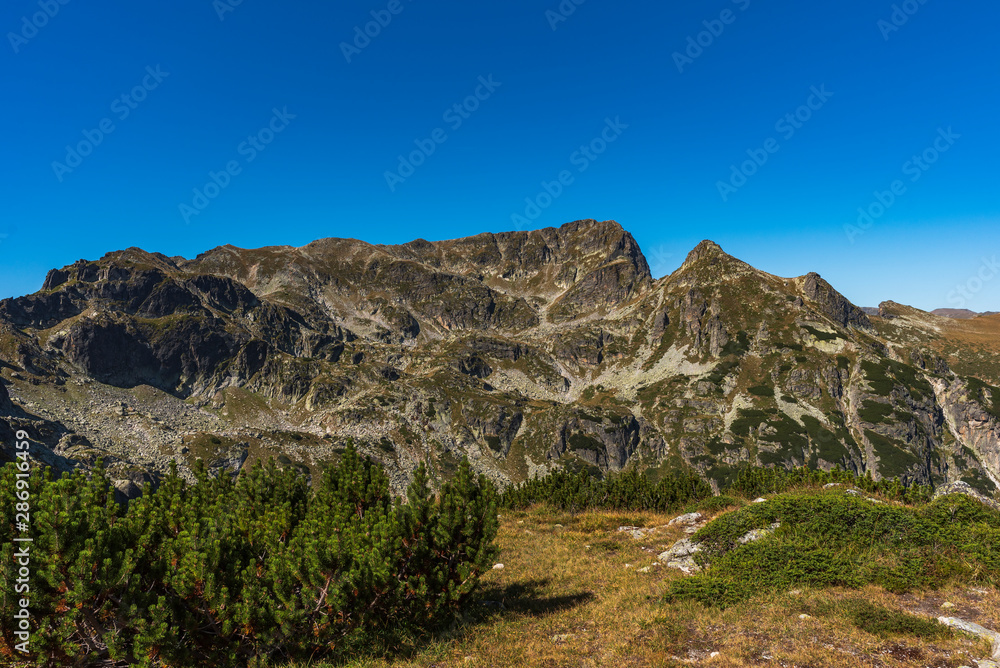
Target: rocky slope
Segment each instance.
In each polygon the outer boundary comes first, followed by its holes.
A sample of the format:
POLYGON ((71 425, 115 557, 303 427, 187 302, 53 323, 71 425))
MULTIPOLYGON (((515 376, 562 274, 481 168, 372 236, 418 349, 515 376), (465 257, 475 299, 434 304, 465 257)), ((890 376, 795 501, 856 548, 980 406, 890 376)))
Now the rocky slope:
POLYGON ((0 429, 26 428, 36 440, 36 456, 62 469, 105 461, 127 495, 177 461, 184 472, 200 456, 216 470, 236 470, 263 456, 313 472, 336 458, 349 439, 386 465, 400 486, 420 460, 445 477, 463 456, 499 482, 516 481, 561 466, 604 472, 639 466, 655 475, 674 466, 691 466, 718 485, 743 464, 833 466, 936 483, 962 480, 991 493, 1000 477, 1000 405, 995 405, 1000 336, 987 315, 970 321, 945 319, 887 302, 873 315, 853 305, 817 274, 785 279, 757 270, 707 241, 698 245, 674 274, 654 282, 637 242, 615 222, 578 221, 555 229, 480 235, 466 239, 379 247, 356 240, 324 239, 305 246, 245 250, 225 245, 190 260, 130 249, 51 271, 38 294, 0 301, 0 429))

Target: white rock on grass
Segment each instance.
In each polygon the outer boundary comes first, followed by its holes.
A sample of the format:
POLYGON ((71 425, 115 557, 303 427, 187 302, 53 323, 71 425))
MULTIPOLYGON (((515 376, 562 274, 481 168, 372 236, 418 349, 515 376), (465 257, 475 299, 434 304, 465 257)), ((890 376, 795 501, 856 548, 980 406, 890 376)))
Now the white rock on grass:
POLYGON ((677 524, 693 524, 702 519, 702 515, 698 511, 693 513, 683 514, 669 521, 667 526, 671 526, 677 524))
POLYGON ((702 570, 694 560, 693 555, 701 551, 701 545, 687 538, 679 540, 668 550, 660 554, 658 558, 661 562, 665 563, 667 567, 678 569, 685 573, 696 573, 702 570))
MULTIPOLYGON (((956 618, 952 617, 938 617, 938 622, 945 625, 977 636, 987 640, 992 643, 992 654, 991 659, 996 660, 1000 660, 1000 633, 985 628, 977 624, 956 618)), ((980 668, 983 668, 989 664, 983 661, 979 661, 980 668)))
POLYGON ((621 526, 618 528, 618 532, 626 532, 630 534, 632 538, 637 539, 635 540, 642 539, 645 535, 649 531, 638 527, 630 526, 621 526))
POLYGON ((757 529, 752 530, 742 536, 738 541, 741 544, 745 544, 759 540, 771 534, 780 526, 780 522, 775 522, 767 528, 757 529))

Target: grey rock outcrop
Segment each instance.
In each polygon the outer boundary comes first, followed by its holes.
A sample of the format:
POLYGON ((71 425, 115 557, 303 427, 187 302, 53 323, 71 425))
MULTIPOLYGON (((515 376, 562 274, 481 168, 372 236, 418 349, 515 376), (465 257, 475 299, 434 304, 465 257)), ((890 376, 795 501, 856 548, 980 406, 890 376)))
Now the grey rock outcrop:
POLYGON ((847 327, 854 327, 867 331, 874 332, 874 328, 865 312, 853 304, 837 291, 817 273, 808 273, 803 284, 803 291, 806 297, 818 305, 820 310, 842 326, 847 327))
MULTIPOLYGON (((953 617, 947 617, 943 616, 938 618, 938 622, 947 626, 976 636, 984 639, 991 643, 992 647, 992 652, 991 659, 996 660, 1000 660, 1000 633, 985 628, 977 624, 953 617)), ((984 662, 979 662, 982 667, 984 662)))
POLYGON ((658 556, 659 561, 663 562, 668 567, 678 569, 687 574, 698 573, 703 569, 694 561, 694 555, 702 551, 701 545, 689 538, 685 538, 679 540, 669 549, 658 556))

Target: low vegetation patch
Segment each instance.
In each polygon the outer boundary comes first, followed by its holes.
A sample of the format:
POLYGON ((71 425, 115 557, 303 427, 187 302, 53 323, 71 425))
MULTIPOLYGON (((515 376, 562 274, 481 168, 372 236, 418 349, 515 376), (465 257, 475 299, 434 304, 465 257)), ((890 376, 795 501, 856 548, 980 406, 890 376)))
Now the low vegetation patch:
MULTIPOLYGON (((796 490, 719 517, 693 536, 703 547, 697 556, 706 571, 674 582, 666 596, 667 601, 696 600, 706 605, 729 606, 763 594, 785 591, 794 586, 860 588, 873 583, 895 594, 920 589, 937 589, 953 583, 981 583, 996 586, 1000 581, 1000 514, 965 495, 952 495, 912 507, 873 502, 835 490, 825 493, 796 490), (740 539, 753 530, 774 528, 773 534, 743 545, 740 539)), ((900 622, 880 612, 858 612, 859 619, 882 615, 888 628, 900 622)))
POLYGON ((871 424, 878 424, 890 421, 885 419, 894 413, 893 405, 864 399, 862 407, 859 411, 859 417, 864 421, 871 424))
POLYGON ((897 386, 905 388, 913 398, 919 401, 923 400, 926 395, 933 395, 933 389, 930 384, 915 367, 891 360, 886 360, 880 363, 869 361, 862 361, 862 367, 869 385, 874 393, 887 398, 897 386))
POLYGON ((802 329, 806 331, 818 340, 822 342, 829 342, 843 337, 839 334, 834 332, 832 333, 819 330, 811 326, 803 325, 802 329))
POLYGON ((857 628, 877 636, 888 639, 900 636, 907 636, 930 640, 934 640, 951 637, 953 633, 950 628, 940 624, 933 620, 896 609, 892 609, 857 598, 845 600, 839 607, 838 612, 849 619, 857 628))

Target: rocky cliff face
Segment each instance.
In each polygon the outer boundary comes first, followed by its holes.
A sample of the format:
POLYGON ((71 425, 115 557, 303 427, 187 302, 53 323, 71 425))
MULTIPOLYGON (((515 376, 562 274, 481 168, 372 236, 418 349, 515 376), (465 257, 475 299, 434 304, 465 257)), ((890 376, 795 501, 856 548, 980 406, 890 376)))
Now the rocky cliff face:
MULTIPOLYGON (((105 460, 125 495, 176 460, 184 471, 199 457, 216 470, 235 470, 263 456, 313 472, 335 460, 349 440, 384 463, 399 487, 420 460, 445 477, 463 456, 499 482, 517 481, 561 466, 603 473, 634 467, 656 471, 688 465, 719 486, 745 464, 835 467, 937 483, 960 481, 989 492, 1000 475, 1000 430, 993 404, 995 376, 961 372, 965 331, 947 330, 931 315, 886 303, 875 317, 856 307, 816 274, 785 279, 757 270, 707 241, 698 245, 674 274, 654 282, 636 241, 615 222, 578 221, 555 229, 480 235, 466 239, 378 247, 355 240, 324 239, 300 248, 217 248, 189 261, 131 248, 50 272, 40 293, 0 302, 0 396, 4 428, 25 428, 38 440, 46 461, 65 469, 105 460)), ((983 332, 989 317, 971 320, 981 349, 983 332)))

